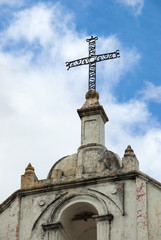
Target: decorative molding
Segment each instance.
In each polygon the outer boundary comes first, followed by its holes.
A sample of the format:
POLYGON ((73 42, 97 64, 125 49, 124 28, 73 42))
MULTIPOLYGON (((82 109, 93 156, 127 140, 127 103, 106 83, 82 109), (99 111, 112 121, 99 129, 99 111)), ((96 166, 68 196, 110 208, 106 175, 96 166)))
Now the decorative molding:
POLYGON ((109 122, 109 120, 106 114, 102 105, 97 105, 99 106, 94 106, 86 108, 81 109, 83 108, 77 110, 79 117, 81 118, 85 116, 88 116, 100 114, 105 124, 108 120, 109 122))
MULTIPOLYGON (((123 210, 121 210, 119 206, 118 207, 117 202, 116 204, 114 200, 113 200, 108 196, 103 193, 93 189, 88 188, 89 191, 92 191, 97 193, 107 198, 108 199, 118 208, 122 215, 124 215, 124 200, 123 203, 123 210)), ((124 196, 124 193, 123 194, 124 196)), ((124 199, 124 198, 123 197, 123 199, 124 199)))
MULTIPOLYGON (((87 201, 86 201, 88 204, 88 199, 86 198, 89 198, 94 199, 98 201, 98 203, 102 204, 103 207, 104 205, 105 211, 103 212, 108 213, 108 211, 105 201, 99 197, 91 193, 88 193, 87 192, 83 193, 73 194, 68 197, 64 199, 59 203, 51 214, 50 220, 49 218, 48 221, 50 222, 54 222, 52 221, 56 222, 60 220, 56 218, 55 217, 60 208, 64 205, 64 206, 69 202, 76 198, 80 198, 79 199, 82 197, 85 197, 87 201)), ((96 209, 97 209, 95 205, 93 205, 96 209)))
POLYGON ((37 219, 34 224, 32 230, 33 231, 36 226, 38 222, 42 216, 48 209, 48 208, 58 200, 67 194, 69 192, 67 192, 61 195, 57 198, 55 199, 49 204, 48 205, 42 212, 37 219))

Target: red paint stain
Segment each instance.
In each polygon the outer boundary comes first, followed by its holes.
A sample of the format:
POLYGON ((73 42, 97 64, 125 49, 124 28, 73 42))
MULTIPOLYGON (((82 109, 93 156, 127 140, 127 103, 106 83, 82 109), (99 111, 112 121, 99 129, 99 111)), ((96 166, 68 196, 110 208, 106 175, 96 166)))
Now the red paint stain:
POLYGON ((136 189, 137 194, 138 193, 143 190, 144 184, 143 182, 142 182, 140 187, 137 187, 136 189))
POLYGON ((142 214, 142 210, 138 210, 137 213, 137 218, 139 218, 143 216, 142 214))
POLYGON ((138 200, 146 194, 144 193, 142 194, 137 194, 136 199, 137 200, 138 200))
POLYGON ((16 228, 16 239, 18 239, 19 235, 19 225, 17 225, 16 228))
POLYGON ((148 226, 147 222, 143 222, 143 229, 144 229, 148 226))

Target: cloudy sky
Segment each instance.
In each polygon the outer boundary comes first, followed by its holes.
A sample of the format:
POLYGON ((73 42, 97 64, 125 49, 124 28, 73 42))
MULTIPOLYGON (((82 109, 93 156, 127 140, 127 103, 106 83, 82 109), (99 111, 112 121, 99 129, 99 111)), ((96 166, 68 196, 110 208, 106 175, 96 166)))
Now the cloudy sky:
POLYGON ((38 179, 45 179, 51 167, 59 158, 76 152, 80 144, 80 120, 76 110, 83 105, 88 87, 88 66, 74 68, 69 71, 66 70, 65 62, 88 56, 88 45, 86 41, 91 35, 98 36, 97 47, 97 54, 111 52, 119 49, 121 58, 102 62, 97 64, 97 90, 100 94, 100 102, 104 107, 110 120, 106 126, 106 148, 118 153, 121 159, 128 144, 132 146, 140 163, 140 170, 161 182, 161 66, 161 1, 147 0, 62 0, 58 1, 50 0, 0 0, 0 164, 0 203, 20 187, 20 178, 29 162, 34 166, 38 179))

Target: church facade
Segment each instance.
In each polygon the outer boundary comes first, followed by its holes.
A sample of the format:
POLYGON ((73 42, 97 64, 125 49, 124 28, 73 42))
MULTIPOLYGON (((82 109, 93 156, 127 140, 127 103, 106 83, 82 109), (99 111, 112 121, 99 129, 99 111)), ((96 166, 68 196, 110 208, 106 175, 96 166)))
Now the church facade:
POLYGON ((139 171, 139 163, 130 145, 128 146, 122 159, 116 154, 106 148, 104 139, 105 123, 109 120, 103 108, 99 102, 99 94, 93 90, 86 93, 86 100, 82 108, 78 109, 78 114, 81 120, 81 145, 76 153, 58 160, 53 166, 49 172, 47 179, 42 180, 38 180, 33 168, 30 163, 21 178, 21 189, 12 194, 9 198, 0 205, 0 240, 117 240, 161 240, 161 184, 143 173, 139 171))

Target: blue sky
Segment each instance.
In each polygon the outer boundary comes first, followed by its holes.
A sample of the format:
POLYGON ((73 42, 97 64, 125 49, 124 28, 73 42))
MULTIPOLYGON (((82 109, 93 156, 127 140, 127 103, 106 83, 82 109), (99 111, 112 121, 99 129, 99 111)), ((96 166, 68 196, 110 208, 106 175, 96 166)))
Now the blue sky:
POLYGON ((84 96, 88 88, 88 67, 84 66, 67 70, 64 62, 88 56, 88 45, 85 40, 92 35, 98 37, 96 53, 105 53, 119 49, 121 57, 114 60, 97 63, 97 90, 100 94, 100 102, 104 107, 110 120, 106 127, 106 144, 107 148, 117 153, 122 159, 126 145, 131 144, 140 163, 140 170, 160 181, 161 163, 161 69, 161 5, 160 1, 146 0, 101 0, 97 1, 87 0, 38 1, 10 0, 0 0, 0 123, 1 127, 0 140, 0 157, 1 161, 0 178, 0 187, 1 191, 0 202, 20 187, 20 175, 24 173, 25 167, 31 162, 39 179, 45 178, 53 164, 61 157, 74 153, 80 145, 80 121, 76 110, 82 106, 85 100, 84 96))

